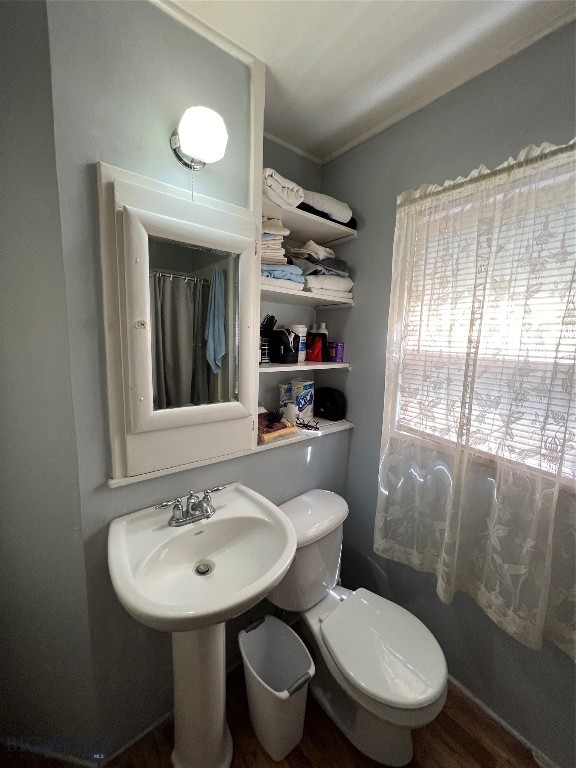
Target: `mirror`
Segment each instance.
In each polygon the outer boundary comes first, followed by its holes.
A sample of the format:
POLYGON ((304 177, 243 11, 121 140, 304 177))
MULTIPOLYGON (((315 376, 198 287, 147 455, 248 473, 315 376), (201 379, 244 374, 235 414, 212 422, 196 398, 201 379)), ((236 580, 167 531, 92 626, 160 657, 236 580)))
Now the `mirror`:
POLYGON ((151 355, 154 410, 233 401, 238 399, 237 301, 238 293, 238 254, 149 236, 151 355))

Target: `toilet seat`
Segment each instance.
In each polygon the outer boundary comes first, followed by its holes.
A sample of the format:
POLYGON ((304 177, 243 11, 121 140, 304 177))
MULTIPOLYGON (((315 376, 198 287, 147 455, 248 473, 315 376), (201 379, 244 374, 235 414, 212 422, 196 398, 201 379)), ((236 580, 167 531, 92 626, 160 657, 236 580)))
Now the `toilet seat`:
POLYGON ((321 622, 321 634, 332 658, 345 678, 371 698, 383 704, 400 709, 415 709, 427 706, 439 698, 446 686, 447 670, 443 652, 432 634, 417 618, 396 604, 361 588, 352 593, 321 622))

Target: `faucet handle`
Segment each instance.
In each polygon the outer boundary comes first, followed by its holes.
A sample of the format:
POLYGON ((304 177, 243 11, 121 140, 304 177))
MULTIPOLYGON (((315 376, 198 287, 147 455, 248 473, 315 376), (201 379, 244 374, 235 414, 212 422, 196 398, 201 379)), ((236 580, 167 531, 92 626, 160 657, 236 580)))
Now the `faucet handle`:
POLYGON ((179 503, 181 506, 181 498, 175 498, 175 499, 163 502, 155 506, 156 509, 166 509, 170 507, 171 506, 177 506, 179 503))
POLYGON ((213 488, 204 490, 204 499, 210 499, 210 494, 224 489, 226 487, 224 486, 218 486, 213 488))

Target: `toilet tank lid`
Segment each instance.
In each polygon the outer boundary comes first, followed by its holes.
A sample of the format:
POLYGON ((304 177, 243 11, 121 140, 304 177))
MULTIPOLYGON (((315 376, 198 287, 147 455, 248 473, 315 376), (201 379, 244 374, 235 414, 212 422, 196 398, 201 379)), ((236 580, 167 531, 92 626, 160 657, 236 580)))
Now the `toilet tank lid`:
POLYGON ((346 519, 348 512, 348 506, 345 500, 337 494, 329 491, 318 489, 312 489, 278 506, 289 518, 295 529, 297 537, 297 548, 313 543, 338 527, 346 519))

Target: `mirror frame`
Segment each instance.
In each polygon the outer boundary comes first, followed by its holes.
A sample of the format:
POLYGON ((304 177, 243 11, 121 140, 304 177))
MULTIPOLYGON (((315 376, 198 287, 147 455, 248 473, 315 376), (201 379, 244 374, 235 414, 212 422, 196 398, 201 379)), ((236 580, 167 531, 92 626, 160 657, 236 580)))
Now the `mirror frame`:
MULTIPOLYGON (((126 294, 126 326, 128 374, 127 400, 129 404, 130 428, 133 433, 145 432, 240 418, 250 416, 246 377, 239 376, 238 401, 232 401, 155 410, 153 400, 152 376, 149 275, 149 236, 231 252, 238 255, 239 262, 250 255, 255 243, 245 237, 174 219, 123 205, 124 259, 126 294)), ((245 317, 246 303, 240 303, 238 310, 238 326, 236 330, 239 344, 238 367, 242 369, 242 354, 248 323, 245 317)))
POLYGON ((107 371, 109 423, 112 458, 112 486, 247 454, 254 449, 258 374, 258 353, 256 331, 258 327, 259 288, 256 247, 257 227, 253 211, 199 195, 192 202, 190 192, 98 162, 101 255, 107 371), (149 235, 207 246, 238 254, 239 303, 238 310, 238 401, 153 411, 152 394, 151 333, 149 318, 149 235))

